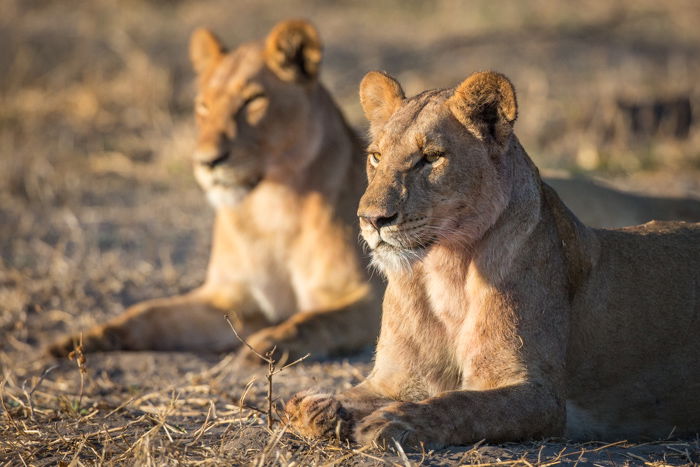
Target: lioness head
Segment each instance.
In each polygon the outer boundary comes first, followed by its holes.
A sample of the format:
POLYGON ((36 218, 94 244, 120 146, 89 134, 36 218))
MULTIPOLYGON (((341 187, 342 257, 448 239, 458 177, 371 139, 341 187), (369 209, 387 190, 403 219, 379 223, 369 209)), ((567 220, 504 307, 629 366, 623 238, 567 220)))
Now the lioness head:
POLYGON ((453 243, 468 247, 476 241, 494 224, 510 198, 508 153, 514 140, 512 128, 517 115, 517 106, 514 88, 505 76, 491 72, 475 73, 454 89, 428 91, 411 98, 406 99, 399 83, 387 75, 379 72, 369 72, 360 85, 361 104, 370 123, 371 142, 369 146, 366 167, 369 183, 360 203, 358 213, 363 237, 372 250, 373 262, 385 271, 405 268, 424 256, 434 243, 453 243))
POLYGON ((264 40, 244 44, 229 53, 214 34, 204 29, 196 30, 191 37, 190 48, 191 61, 198 75, 198 87, 195 102, 195 111, 199 134, 194 158, 195 176, 215 206, 236 205, 263 180, 287 177, 305 165, 304 155, 310 152, 300 149, 299 144, 313 144, 312 139, 306 137, 312 121, 311 100, 312 90, 316 85, 322 53, 319 36, 315 28, 305 21, 294 20, 278 23, 264 40))

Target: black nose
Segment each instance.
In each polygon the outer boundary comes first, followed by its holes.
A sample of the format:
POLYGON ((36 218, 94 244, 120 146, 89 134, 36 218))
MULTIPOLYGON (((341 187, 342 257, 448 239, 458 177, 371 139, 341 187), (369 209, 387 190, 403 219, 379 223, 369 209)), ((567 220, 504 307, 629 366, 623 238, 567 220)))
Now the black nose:
POLYGON ((370 216, 361 216, 365 221, 369 223, 377 230, 385 226, 392 224, 398 218, 398 213, 394 213, 393 215, 387 217, 385 216, 374 217, 370 216))
POLYGON ((211 169, 224 162, 230 157, 230 151, 224 151, 219 154, 216 158, 208 160, 201 160, 200 163, 205 166, 211 169))

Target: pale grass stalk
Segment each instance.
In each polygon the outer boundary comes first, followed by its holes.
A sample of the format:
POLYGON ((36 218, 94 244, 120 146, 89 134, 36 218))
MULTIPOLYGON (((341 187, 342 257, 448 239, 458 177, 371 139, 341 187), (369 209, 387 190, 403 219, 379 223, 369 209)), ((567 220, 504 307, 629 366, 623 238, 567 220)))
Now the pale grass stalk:
POLYGON ((262 360, 267 363, 267 371, 266 375, 267 385, 267 425, 268 429, 272 429, 274 420, 273 415, 273 377, 282 371, 301 362, 311 355, 307 354, 291 363, 285 365, 280 368, 276 368, 278 363, 273 357, 276 350, 276 345, 263 356, 258 352, 244 339, 239 335, 229 317, 226 315, 226 320, 231 328, 236 338, 242 343, 255 355, 262 360))

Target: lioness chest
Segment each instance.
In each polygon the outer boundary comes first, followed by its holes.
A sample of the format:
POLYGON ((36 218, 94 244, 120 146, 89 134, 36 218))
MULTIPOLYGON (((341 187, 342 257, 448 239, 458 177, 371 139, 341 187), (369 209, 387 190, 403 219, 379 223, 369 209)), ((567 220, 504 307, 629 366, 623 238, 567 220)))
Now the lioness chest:
POLYGON ((347 235, 348 230, 336 220, 333 206, 316 193, 300 193, 283 185, 263 184, 255 190, 235 214, 235 228, 230 231, 231 241, 238 272, 238 278, 247 284, 252 295, 265 315, 273 322, 287 318, 298 311, 314 310, 330 305, 328 302, 351 293, 364 284, 364 276, 357 263, 357 254, 347 235))
POLYGON ((428 369, 425 375, 432 375, 432 381, 427 381, 432 393, 455 389, 484 390, 496 386, 498 377, 492 373, 502 370, 496 368, 495 362, 501 360, 505 366, 509 365, 509 343, 503 341, 503 336, 509 333, 507 320, 502 321, 489 312, 497 306, 492 287, 484 280, 476 269, 468 263, 452 264, 452 268, 446 267, 445 261, 454 263, 453 259, 446 259, 442 262, 435 264, 423 278, 424 306, 426 315, 430 316, 434 328, 425 337, 438 342, 444 342, 442 348, 429 350, 438 353, 446 366, 445 375, 460 375, 456 378, 450 377, 443 378, 428 369))

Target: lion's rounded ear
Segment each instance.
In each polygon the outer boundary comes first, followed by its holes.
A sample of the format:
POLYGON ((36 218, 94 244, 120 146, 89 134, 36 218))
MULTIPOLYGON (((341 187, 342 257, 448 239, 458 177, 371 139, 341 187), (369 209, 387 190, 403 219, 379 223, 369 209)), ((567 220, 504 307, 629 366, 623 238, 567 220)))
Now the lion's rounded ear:
POLYGON ((225 48, 221 42, 209 29, 199 28, 192 33, 190 40, 190 45, 189 49, 191 61, 196 72, 200 74, 204 72, 217 62, 225 54, 225 48))
POLYGON ((302 83, 311 82, 317 78, 322 57, 322 45, 318 31, 312 24, 304 20, 287 20, 277 24, 267 36, 265 46, 265 57, 268 67, 281 79, 285 81, 294 81, 302 83))
POLYGON ((517 101, 514 87, 507 77, 499 73, 489 71, 475 73, 470 76, 457 87, 453 95, 448 101, 448 105, 454 116, 480 139, 493 142, 501 148, 506 144, 512 132, 513 125, 517 117, 517 101))
POLYGON ((400 84, 392 77, 385 73, 377 71, 369 71, 362 80, 360 84, 360 102, 366 117, 369 120, 371 127, 377 127, 383 125, 399 107, 405 98, 404 92, 400 84))

